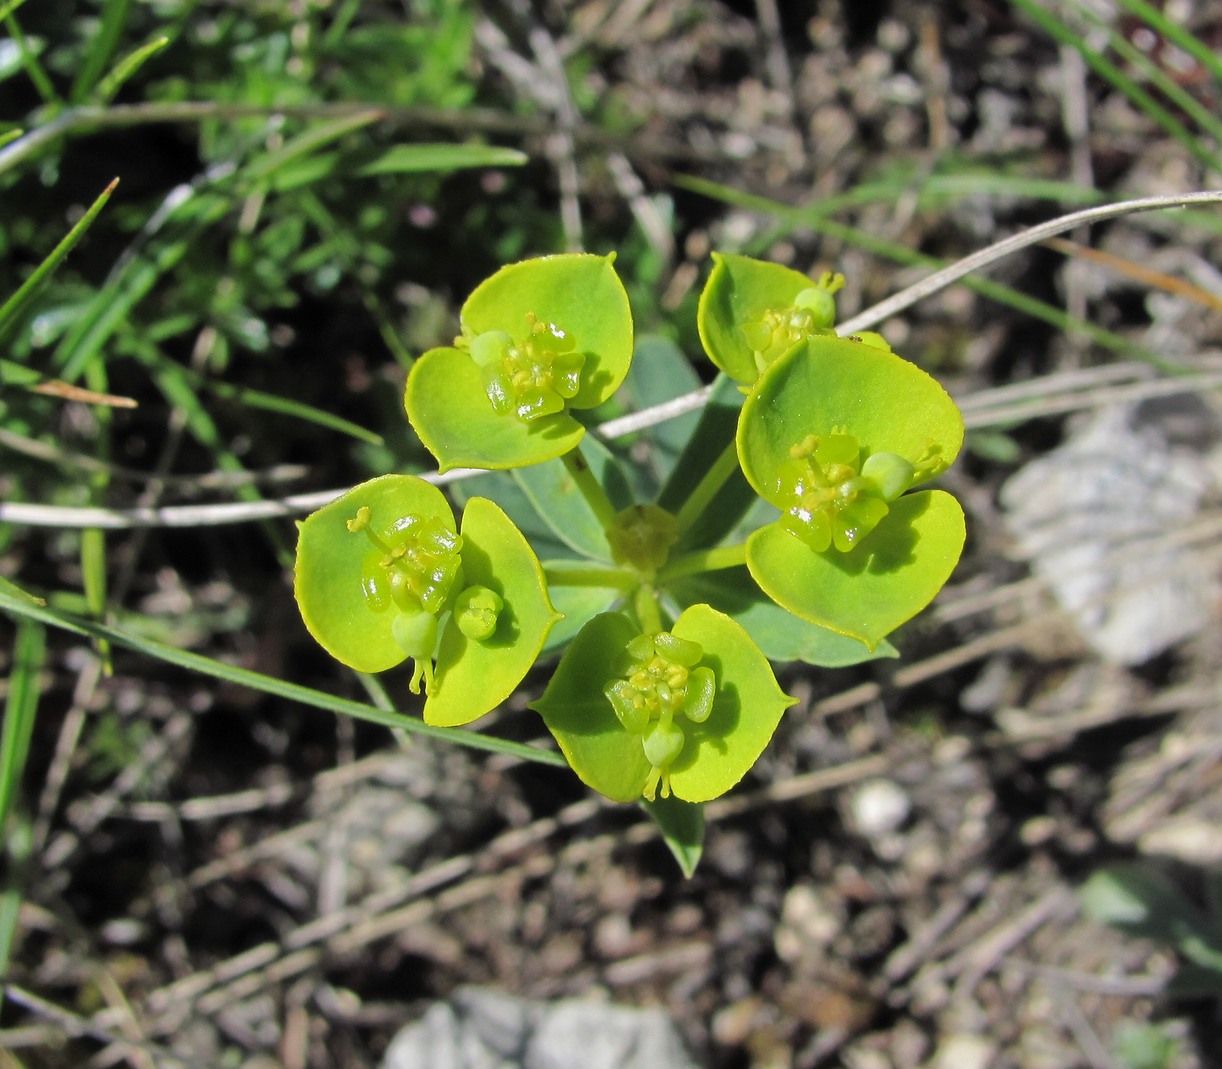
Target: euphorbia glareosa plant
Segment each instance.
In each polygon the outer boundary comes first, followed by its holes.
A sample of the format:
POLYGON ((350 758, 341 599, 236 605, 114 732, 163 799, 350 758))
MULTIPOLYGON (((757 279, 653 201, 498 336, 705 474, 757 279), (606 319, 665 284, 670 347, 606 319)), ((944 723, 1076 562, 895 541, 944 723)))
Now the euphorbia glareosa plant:
POLYGON ((929 603, 953 572, 965 540, 963 513, 953 496, 925 486, 953 462, 963 442, 963 419, 941 386, 872 333, 840 338, 834 329, 837 274, 813 280, 787 267, 719 253, 697 308, 700 339, 724 380, 653 500, 622 504, 623 489, 634 481, 579 417, 609 400, 629 375, 635 347, 628 299, 609 257, 567 253, 506 266, 480 285, 462 306, 456 343, 423 353, 408 376, 407 417, 440 466, 503 470, 505 508, 478 495, 467 500, 460 525, 442 491, 415 475, 387 475, 356 487, 301 523, 295 589, 308 630, 337 660, 366 673, 413 661, 409 689, 424 693, 424 721, 446 727, 471 723, 505 701, 539 660, 566 646, 543 694, 533 703, 573 770, 590 787, 617 801, 644 800, 681 860, 690 866, 699 850, 698 806, 738 784, 764 750, 792 699, 777 683, 771 662, 794 660, 831 667, 896 654, 886 637, 929 603), (540 562, 522 528, 566 547, 565 556, 540 562))

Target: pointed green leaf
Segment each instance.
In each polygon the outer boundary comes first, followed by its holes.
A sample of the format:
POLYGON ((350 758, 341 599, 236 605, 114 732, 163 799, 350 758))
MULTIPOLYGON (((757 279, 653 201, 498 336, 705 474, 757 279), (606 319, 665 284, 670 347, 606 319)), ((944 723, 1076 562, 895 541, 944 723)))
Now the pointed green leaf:
POLYGON ((686 878, 693 876, 702 854, 705 829, 703 805, 686 802, 672 796, 665 799, 659 798, 652 802, 642 801, 642 807, 652 819, 686 878))
POLYGON ((892 503, 888 515, 850 552, 817 552, 777 523, 760 529, 748 540, 747 564, 754 579, 766 594, 787 610, 804 619, 857 640, 874 650, 885 636, 925 607, 943 586, 959 560, 966 534, 962 509, 954 498, 942 491, 932 490, 909 494, 892 503))
POLYGON ((560 618, 549 599, 541 566, 528 542, 499 507, 484 498, 472 498, 465 507, 462 520, 462 586, 483 586, 499 595, 503 602, 494 634, 482 641, 466 637, 451 616, 442 633, 434 678, 424 710, 425 723, 440 726, 459 726, 487 713, 510 696, 534 664, 554 623, 560 618))
POLYGON ((394 145, 361 164, 355 173, 362 177, 391 174, 451 171, 468 168, 481 168, 524 165, 530 159, 526 154, 508 147, 463 143, 417 143, 394 145))
MULTIPOLYGON (((564 461, 556 460, 512 471, 512 476, 530 500, 541 518, 559 539, 576 551, 598 561, 610 561, 612 557, 604 527, 578 486, 564 461)), ((627 475, 613 454, 593 437, 583 439, 579 448, 581 456, 615 508, 626 508, 633 500, 627 475)))

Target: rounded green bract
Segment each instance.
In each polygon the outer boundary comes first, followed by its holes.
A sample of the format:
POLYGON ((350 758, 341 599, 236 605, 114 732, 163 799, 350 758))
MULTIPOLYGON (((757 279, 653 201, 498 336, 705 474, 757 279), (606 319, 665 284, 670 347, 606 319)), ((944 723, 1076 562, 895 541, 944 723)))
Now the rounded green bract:
POLYGON ((462 548, 451 508, 440 490, 419 478, 391 474, 363 483, 308 517, 300 524, 294 583, 301 616, 312 635, 333 657, 361 672, 380 672, 420 654, 419 635, 410 639, 413 649, 409 654, 400 640, 405 625, 395 623, 400 615, 436 617, 457 574, 462 548))
POLYGON ((540 564, 529 544, 501 509, 482 497, 469 500, 458 532, 448 503, 437 488, 415 476, 389 475, 360 485, 306 519, 300 526, 295 581, 296 597, 308 630, 331 655, 360 672, 378 672, 413 659, 410 690, 426 692, 425 722, 455 727, 478 718, 507 698, 534 664, 558 615, 549 600, 540 564))
POLYGON ((703 603, 687 608, 668 631, 644 635, 626 615, 608 612, 594 617, 575 637, 542 697, 531 705, 542 715, 573 769, 588 785, 618 802, 673 796, 688 802, 704 802, 732 788, 758 759, 792 699, 780 690, 768 661, 739 624, 703 603))
POLYGON ((745 402, 738 422, 737 445, 742 470, 755 491, 782 511, 778 521, 755 532, 747 542, 747 565, 758 585, 778 604, 804 619, 865 643, 870 648, 927 604, 946 581, 961 552, 965 534, 961 509, 948 494, 907 491, 942 472, 955 458, 963 442, 963 420, 954 404, 936 380, 887 349, 848 338, 812 338, 794 347, 768 367, 745 402))
POLYGON ((711 361, 734 380, 751 385, 770 364, 796 344, 811 336, 835 336, 831 330, 836 314, 834 294, 843 286, 844 278, 826 271, 817 282, 789 267, 734 254, 713 253, 714 266, 699 299, 697 324, 702 343, 711 361))
POLYGON ((613 256, 563 254, 524 261, 501 269, 475 289, 460 312, 462 331, 454 346, 429 350, 418 359, 409 376, 404 400, 410 422, 444 470, 459 466, 499 469, 537 463, 563 455, 577 444, 585 431, 569 412, 595 407, 610 397, 626 378, 633 351, 633 325, 627 295, 613 267, 613 256))

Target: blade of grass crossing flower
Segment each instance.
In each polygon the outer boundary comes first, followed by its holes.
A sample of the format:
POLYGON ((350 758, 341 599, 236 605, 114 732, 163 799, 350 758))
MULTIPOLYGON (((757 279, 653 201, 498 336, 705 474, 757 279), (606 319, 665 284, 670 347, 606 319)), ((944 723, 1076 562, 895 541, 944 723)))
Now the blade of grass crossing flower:
POLYGON ((20 314, 34 298, 50 276, 88 229, 106 204, 120 181, 116 177, 95 200, 88 210, 14 294, 0 308, 0 340, 4 339, 20 314))
POLYGON ((0 587, 0 609, 24 621, 34 621, 86 637, 108 639, 113 645, 136 651, 165 663, 277 697, 330 712, 476 749, 558 767, 567 767, 563 757, 556 752, 456 728, 431 727, 408 715, 388 711, 232 665, 135 634, 46 607, 36 606, 0 587))
MULTIPOLYGON (((4 831, 5 851, 5 881, 0 890, 0 976, 5 975, 16 929, 22 892, 22 874, 29 855, 30 839, 28 822, 14 810, 26 763, 36 715, 39 695, 39 676, 45 657, 45 629, 42 624, 24 618, 17 623, 12 669, 0 738, 0 828, 4 831)), ((0 587, 0 595, 8 597, 4 587, 0 587)))

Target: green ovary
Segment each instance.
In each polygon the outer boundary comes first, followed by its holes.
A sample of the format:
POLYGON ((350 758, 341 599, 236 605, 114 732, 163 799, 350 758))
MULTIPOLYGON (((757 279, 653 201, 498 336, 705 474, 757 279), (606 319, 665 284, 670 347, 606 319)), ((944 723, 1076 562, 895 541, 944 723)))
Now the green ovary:
POLYGON ((542 322, 533 314, 528 314, 526 335, 522 340, 515 340, 505 331, 489 331, 474 337, 469 344, 469 351, 480 369, 481 380, 490 403, 498 414, 513 414, 525 423, 564 411, 569 400, 576 396, 580 388, 585 356, 576 350, 576 344, 572 336, 555 324, 542 322))
POLYGON ((902 494, 912 483, 917 468, 897 454, 877 453, 861 462, 861 449, 855 437, 838 430, 821 437, 810 435, 790 449, 790 457, 781 466, 779 496, 783 513, 780 520, 782 527, 816 551, 823 552, 834 546, 838 551, 848 553, 868 535, 889 512, 888 502, 902 494))
POLYGON ((361 562, 361 588, 367 604, 374 613, 395 612, 391 622, 392 633, 405 654, 416 662, 409 687, 413 693, 419 693, 422 681, 427 689, 433 678, 433 658, 438 632, 437 616, 442 610, 461 568, 462 537, 448 528, 440 518, 408 514, 376 532, 369 507, 362 507, 347 525, 349 532, 364 532, 371 546, 361 562))
POLYGON ((703 723, 711 714, 716 683, 712 670, 698 665, 704 653, 700 645, 665 632, 652 635, 641 635, 631 641, 626 648, 629 664, 623 678, 609 682, 603 689, 625 730, 641 738, 643 751, 652 768, 643 790, 644 797, 653 802, 659 793, 663 799, 670 796, 669 769, 685 747, 686 734, 675 718, 684 717, 693 724, 703 723))

